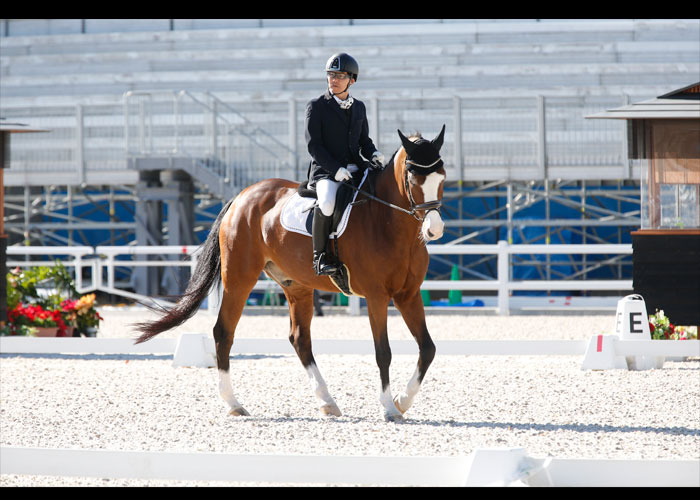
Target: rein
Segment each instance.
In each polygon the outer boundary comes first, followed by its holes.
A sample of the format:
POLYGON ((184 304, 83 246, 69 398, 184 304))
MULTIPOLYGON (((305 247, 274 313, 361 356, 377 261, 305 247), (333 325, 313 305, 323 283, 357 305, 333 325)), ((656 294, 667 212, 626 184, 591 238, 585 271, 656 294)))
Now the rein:
MULTIPOLYGON (((408 175, 404 171, 404 186, 409 198, 410 208, 409 210, 386 201, 356 187, 350 182, 344 182, 345 185, 373 200, 412 216, 419 222, 423 222, 429 211, 434 210, 439 212, 442 204, 442 200, 436 200, 420 204, 416 204, 413 198, 408 182, 408 175), (418 211, 425 211, 423 216, 418 215, 418 211)), ((440 157, 432 165, 425 166, 406 160, 405 163, 410 164, 416 167, 427 170, 426 175, 435 171, 443 165, 440 157)), ((353 205, 364 202, 364 200, 352 202, 353 205)))

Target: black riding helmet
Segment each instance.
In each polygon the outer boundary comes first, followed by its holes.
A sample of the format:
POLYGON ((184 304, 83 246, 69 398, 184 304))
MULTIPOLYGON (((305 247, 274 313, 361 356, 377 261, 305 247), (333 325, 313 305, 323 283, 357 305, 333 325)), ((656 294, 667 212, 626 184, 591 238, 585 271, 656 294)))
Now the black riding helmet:
POLYGON ((325 69, 327 71, 344 72, 349 74, 357 82, 359 71, 359 66, 356 60, 346 53, 342 52, 332 55, 327 61, 325 69))

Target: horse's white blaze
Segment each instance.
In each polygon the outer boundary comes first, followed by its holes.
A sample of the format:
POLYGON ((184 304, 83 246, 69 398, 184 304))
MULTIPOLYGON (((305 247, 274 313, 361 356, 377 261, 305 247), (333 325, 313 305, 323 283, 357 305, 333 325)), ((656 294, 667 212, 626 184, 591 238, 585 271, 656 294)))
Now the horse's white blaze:
MULTIPOLYGON (((422 225, 422 232, 426 241, 436 240, 442 237, 444 230, 444 223, 438 211, 432 210, 427 213, 422 225)), ((445 175, 434 172, 427 176, 422 186, 424 202, 434 201, 438 199, 439 188, 445 177, 445 175)))
POLYGON ((396 401, 401 412, 406 412, 411 406, 416 395, 419 391, 420 387, 419 377, 420 373, 417 367, 413 375, 407 385, 406 392, 397 396, 396 401))
POLYGON ((229 372, 222 370, 218 370, 219 380, 219 391, 221 396, 231 409, 238 409, 242 407, 242 406, 237 400, 234 395, 230 379, 229 372))

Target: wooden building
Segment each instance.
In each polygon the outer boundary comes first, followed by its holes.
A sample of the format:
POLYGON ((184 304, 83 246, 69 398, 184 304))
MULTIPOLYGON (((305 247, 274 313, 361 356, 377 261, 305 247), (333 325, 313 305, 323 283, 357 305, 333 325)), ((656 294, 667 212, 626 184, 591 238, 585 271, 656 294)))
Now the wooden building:
POLYGON ((586 118, 627 119, 629 161, 633 167, 641 169, 641 227, 632 233, 633 251, 633 290, 644 298, 649 315, 658 309, 664 311, 675 325, 700 325, 700 82, 650 100, 606 111, 586 118))
POLYGON ((5 218, 4 213, 4 168, 9 167, 10 149, 10 134, 17 133, 46 132, 46 130, 33 128, 25 124, 8 122, 4 119, 0 117, 0 327, 5 326, 7 319, 6 261, 7 236, 5 232, 4 222, 5 218))

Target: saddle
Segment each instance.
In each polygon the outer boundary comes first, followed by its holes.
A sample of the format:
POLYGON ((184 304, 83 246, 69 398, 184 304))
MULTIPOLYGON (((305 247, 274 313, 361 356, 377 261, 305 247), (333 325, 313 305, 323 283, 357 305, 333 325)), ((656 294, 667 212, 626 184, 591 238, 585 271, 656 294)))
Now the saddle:
MULTIPOLYGON (((356 201, 358 193, 342 182, 337 191, 330 236, 333 241, 334 253, 328 256, 334 258, 339 271, 329 277, 338 289, 347 296, 355 295, 350 284, 350 274, 346 265, 339 260, 338 239, 344 231, 353 205, 366 202, 366 198, 356 201)), ((311 236, 312 231, 313 209, 317 195, 315 189, 308 187, 308 181, 304 181, 298 188, 296 194, 292 196, 283 209, 281 220, 282 224, 286 229, 311 236)), ((374 195, 374 187, 378 171, 368 169, 363 172, 359 171, 352 174, 352 185, 374 195)))

